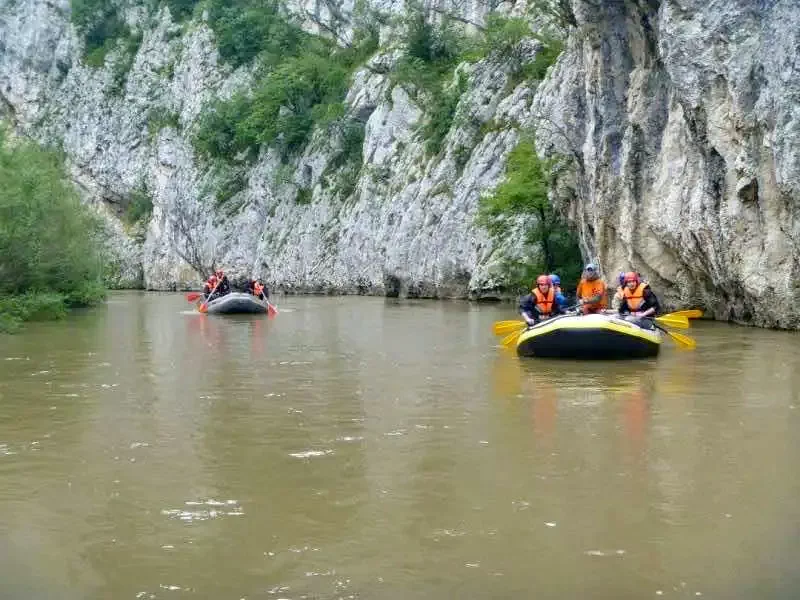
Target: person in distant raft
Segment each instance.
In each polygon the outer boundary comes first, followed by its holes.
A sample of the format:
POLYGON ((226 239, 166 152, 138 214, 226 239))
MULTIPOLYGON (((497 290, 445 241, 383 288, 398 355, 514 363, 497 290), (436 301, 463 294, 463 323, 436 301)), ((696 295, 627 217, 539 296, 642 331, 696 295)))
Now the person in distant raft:
POLYGON ((578 285, 576 293, 578 306, 583 314, 588 314, 602 312, 607 305, 606 293, 607 291, 606 284, 600 277, 595 264, 589 263, 585 267, 583 276, 578 285))
POLYGON ((521 315, 529 326, 533 326, 542 320, 563 312, 561 307, 556 300, 556 296, 554 288, 548 275, 540 275, 534 283, 532 287, 532 293, 523 297, 519 307, 521 315))
POLYGON ((629 314, 636 319, 637 324, 645 328, 650 329, 654 328, 652 321, 646 318, 654 316, 659 311, 660 307, 658 299, 648 284, 642 281, 638 273, 634 272, 627 272, 624 277, 625 286, 623 289, 623 298, 620 304, 618 311, 620 315, 629 314))
POLYGON ((260 278, 249 280, 247 286, 247 292, 260 299, 268 300, 269 293, 266 287, 260 278))
POLYGON ((208 279, 204 285, 203 289, 203 293, 206 298, 215 290, 218 281, 216 275, 212 274, 208 279))
POLYGON ((216 289, 210 297, 207 297, 207 301, 219 298, 230 293, 231 289, 229 281, 227 277, 222 269, 218 269, 211 277, 206 285, 214 279, 214 285, 210 286, 209 294, 213 290, 216 285, 216 289))

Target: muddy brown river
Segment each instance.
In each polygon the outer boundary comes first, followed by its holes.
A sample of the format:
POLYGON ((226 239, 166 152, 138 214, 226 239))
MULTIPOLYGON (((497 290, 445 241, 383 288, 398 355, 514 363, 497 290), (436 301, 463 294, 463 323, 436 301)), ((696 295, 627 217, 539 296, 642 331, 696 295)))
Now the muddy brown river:
POLYGON ((0 336, 0 599, 243 599, 642 598, 789 599, 800 595, 800 334, 694 322, 695 351, 682 351, 667 339, 657 360, 607 363, 523 360, 495 346, 492 321, 516 317, 512 306, 374 298, 278 297, 278 318, 194 315, 181 294, 114 293, 106 304, 59 322, 30 324, 19 336, 0 336))

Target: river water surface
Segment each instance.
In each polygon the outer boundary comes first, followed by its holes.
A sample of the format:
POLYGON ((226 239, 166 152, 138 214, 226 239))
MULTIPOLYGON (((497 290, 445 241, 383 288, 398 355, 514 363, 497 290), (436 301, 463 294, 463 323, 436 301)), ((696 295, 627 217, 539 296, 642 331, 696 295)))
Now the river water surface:
POLYGON ((512 307, 371 298, 288 297, 280 300, 276 319, 193 315, 181 294, 118 293, 104 305, 60 322, 31 324, 18 336, 0 336, 0 599, 479 598, 686 598, 763 599, 800 597, 800 335, 697 322, 689 332, 699 341, 697 351, 681 351, 667 340, 657 360, 604 364, 523 359, 496 347, 491 322, 515 317, 512 307))

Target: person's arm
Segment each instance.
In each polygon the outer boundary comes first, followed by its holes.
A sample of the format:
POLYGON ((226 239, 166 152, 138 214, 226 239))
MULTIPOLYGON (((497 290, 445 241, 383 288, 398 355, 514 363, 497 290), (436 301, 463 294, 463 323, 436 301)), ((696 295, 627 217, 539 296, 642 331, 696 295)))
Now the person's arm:
POLYGON ((644 309, 636 314, 641 317, 650 317, 655 315, 658 311, 660 307, 658 299, 654 293, 649 288, 645 288, 643 298, 644 302, 642 308, 644 309))
POLYGON ((621 315, 631 312, 628 306, 627 300, 623 297, 619 302, 618 313, 621 315))
MULTIPOLYGON (((601 302, 605 293, 605 288, 593 296, 587 299, 581 299, 579 302, 580 305, 587 304, 595 304, 601 302)), ((580 286, 579 288, 579 296, 580 294, 580 286)))
POLYGON ((538 313, 535 306, 532 295, 526 295, 521 301, 519 306, 520 314, 529 326, 536 324, 538 320, 538 313))

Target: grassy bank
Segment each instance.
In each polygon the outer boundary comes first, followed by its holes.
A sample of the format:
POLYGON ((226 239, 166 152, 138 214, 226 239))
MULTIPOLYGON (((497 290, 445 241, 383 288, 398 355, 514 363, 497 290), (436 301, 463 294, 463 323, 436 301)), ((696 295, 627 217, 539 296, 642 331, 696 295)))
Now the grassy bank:
POLYGON ((9 140, 4 129, 0 129, 0 249, 0 332, 12 332, 18 330, 24 321, 62 318, 70 307, 89 305, 103 298, 106 293, 102 283, 103 267, 100 249, 102 230, 101 223, 80 201, 75 190, 65 177, 62 158, 55 152, 43 149, 28 141, 9 140))

